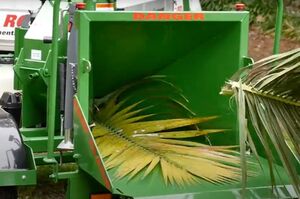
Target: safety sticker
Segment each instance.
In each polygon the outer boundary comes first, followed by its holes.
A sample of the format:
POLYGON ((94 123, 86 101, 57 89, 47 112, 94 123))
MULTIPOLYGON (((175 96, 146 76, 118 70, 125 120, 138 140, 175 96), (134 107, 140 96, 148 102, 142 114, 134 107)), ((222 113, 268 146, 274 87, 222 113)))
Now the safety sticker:
POLYGON ((40 50, 32 49, 31 52, 31 59, 34 60, 42 60, 42 51, 40 50))

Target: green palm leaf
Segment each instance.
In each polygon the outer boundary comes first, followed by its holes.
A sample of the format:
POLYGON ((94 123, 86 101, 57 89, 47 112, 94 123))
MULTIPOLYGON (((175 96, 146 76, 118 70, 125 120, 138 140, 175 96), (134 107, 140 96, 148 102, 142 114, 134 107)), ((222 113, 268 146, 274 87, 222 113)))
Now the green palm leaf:
MULTIPOLYGON (((197 182, 200 178, 213 183, 225 183, 235 181, 240 179, 239 158, 234 146, 211 146, 183 139, 196 137, 226 131, 221 129, 197 129, 195 125, 215 119, 216 116, 200 118, 186 118, 164 119, 155 120, 153 116, 159 115, 148 112, 154 107, 148 105, 144 106, 145 100, 142 100, 135 103, 129 103, 128 97, 123 100, 119 100, 120 96, 124 90, 120 89, 123 91, 118 91, 106 98, 105 103, 102 103, 95 113, 95 117, 96 125, 93 129, 93 134, 97 145, 104 159, 107 169, 117 168, 115 174, 116 179, 120 179, 126 176, 131 179, 141 172, 145 178, 152 172, 155 167, 160 167, 165 183, 183 185, 197 182)), ((181 108, 187 110, 186 106, 181 108)), ((171 99, 172 103, 175 101, 171 99)))
MULTIPOLYGON (((246 69, 242 74, 239 70, 239 75, 234 75, 232 79, 227 82, 221 93, 226 94, 231 92, 235 94, 238 105, 238 107, 242 107, 243 102, 245 110, 239 108, 239 117, 241 123, 248 114, 251 120, 257 134, 265 150, 269 164, 274 184, 273 166, 274 156, 271 149, 274 145, 276 152, 279 156, 290 178, 296 192, 300 198, 300 180, 296 168, 295 159, 299 167, 300 161, 300 48, 292 51, 278 55, 274 55, 257 62, 246 69), (294 155, 293 159, 290 154, 294 155)), ((246 125, 240 125, 240 133, 249 132, 246 125)), ((244 136, 241 142, 245 142, 252 136, 248 133, 248 136, 244 136)), ((251 148, 256 151, 253 143, 251 148)))

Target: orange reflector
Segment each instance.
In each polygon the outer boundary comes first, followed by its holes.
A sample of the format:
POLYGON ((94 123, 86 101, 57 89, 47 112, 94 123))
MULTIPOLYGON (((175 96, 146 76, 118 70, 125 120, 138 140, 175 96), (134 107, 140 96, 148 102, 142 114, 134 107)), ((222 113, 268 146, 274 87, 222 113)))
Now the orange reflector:
POLYGON ((76 8, 80 10, 81 10, 85 9, 86 5, 85 3, 81 2, 77 3, 76 4, 76 8))
POLYGON ((91 199, 112 199, 112 195, 110 194, 92 194, 90 198, 91 199))
POLYGON ((245 4, 241 3, 237 3, 236 5, 235 3, 235 7, 236 11, 244 11, 246 7, 245 4))
POLYGON ((112 3, 97 3, 96 6, 96 8, 114 8, 114 4, 112 3))

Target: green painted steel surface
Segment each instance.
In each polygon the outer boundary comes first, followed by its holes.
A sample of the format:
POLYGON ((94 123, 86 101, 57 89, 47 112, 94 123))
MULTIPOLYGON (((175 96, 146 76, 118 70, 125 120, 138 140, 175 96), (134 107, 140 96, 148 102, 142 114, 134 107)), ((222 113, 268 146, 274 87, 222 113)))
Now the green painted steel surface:
MULTIPOLYGON (((16 39, 17 47, 17 58, 14 66, 15 76, 15 88, 22 89, 22 115, 21 128, 20 130, 26 143, 36 152, 45 152, 49 146, 53 152, 56 148, 57 144, 62 140, 59 127, 60 127, 59 108, 56 102, 58 100, 58 96, 54 98, 55 103, 50 102, 50 97, 58 91, 55 85, 57 84, 58 79, 58 75, 52 72, 53 65, 52 61, 54 56, 51 49, 52 45, 51 43, 45 43, 41 40, 35 39, 25 39, 26 29, 17 29, 16 39), (32 59, 31 54, 33 49, 38 49, 41 53, 41 60, 32 59), (47 122, 51 117, 51 125, 47 124, 47 122), (50 92, 50 81, 53 88, 50 92), (50 129, 50 140, 49 137, 49 127, 52 126, 50 129), (50 108, 51 107, 51 113, 49 112, 50 108)), ((55 56, 59 63, 65 62, 66 50, 67 30, 63 34, 59 34, 59 38, 57 44, 57 53, 55 56)), ((68 16, 66 15, 64 19, 65 23, 60 28, 66 29, 68 16)))
POLYGON ((183 5, 184 11, 189 11, 190 9, 190 4, 189 0, 183 0, 183 5))
POLYGON ((86 4, 86 10, 96 10, 96 3, 111 3, 115 1, 105 0, 84 0, 84 1, 86 4))
POLYGON ((23 91, 23 97, 22 104, 23 102, 22 115, 22 127, 27 128, 31 128, 36 126, 45 124, 47 116, 47 107, 46 109, 47 101, 47 92, 48 76, 46 72, 50 68, 49 64, 50 60, 49 56, 50 52, 49 53, 50 44, 42 45, 42 41, 32 40, 24 40, 24 46, 21 50, 17 61, 14 67, 15 73, 16 74, 15 78, 19 81, 23 91), (42 61, 32 60, 31 58, 31 49, 40 49, 42 54, 42 61))
MULTIPOLYGON (((228 190, 220 190, 203 192, 178 194, 164 196, 160 195, 160 196, 138 197, 133 197, 136 199, 171 199, 169 198, 176 199, 221 199, 225 198, 232 199, 241 199, 241 190, 239 189, 230 189, 228 190)), ((290 195, 291 186, 286 187, 284 186, 278 186, 277 189, 280 194, 273 194, 271 189, 273 188, 271 187, 262 187, 250 189, 247 190, 246 195, 246 199, 269 199, 273 198, 288 199, 294 199, 294 197, 290 195)))
MULTIPOLYGON (((189 185, 182 187, 174 185, 165 185, 160 169, 158 166, 151 175, 143 180, 141 180, 143 173, 141 173, 137 176, 129 181, 125 178, 121 180, 114 180, 114 174, 115 170, 110 170, 108 173, 108 179, 112 186, 112 193, 125 195, 143 199, 160 198, 175 198, 179 199, 188 198, 200 199, 219 198, 241 198, 241 184, 238 182, 229 184, 221 185, 212 184, 205 181, 201 181, 197 184, 189 185)), ((75 153, 77 157, 79 166, 82 170, 82 172, 70 179, 69 189, 70 198, 80 198, 92 192, 96 193, 109 191, 105 187, 105 181, 103 175, 106 171, 100 169, 97 160, 101 161, 102 165, 101 154, 95 146, 95 142, 94 142, 86 120, 82 114, 81 116, 81 108, 76 107, 75 110, 74 120, 75 118, 75 153), (83 186, 80 192, 81 195, 76 195, 70 196, 75 193, 70 188, 83 186), (94 186, 87 186, 88 183, 94 186), (84 179, 80 178, 85 175, 84 179), (95 188, 95 183, 98 186, 95 188)), ((279 198, 284 199, 293 198, 290 194, 291 187, 286 188, 284 185, 289 182, 284 170, 281 166, 276 166, 277 171, 281 176, 276 177, 278 193, 272 192, 272 188, 270 185, 270 177, 268 171, 267 161, 262 158, 261 157, 262 169, 257 169, 257 175, 253 177, 248 177, 247 190, 247 198, 279 198)))
POLYGON ((15 30, 15 36, 16 40, 15 38, 14 49, 14 55, 16 59, 19 55, 21 49, 23 48, 24 44, 24 37, 27 31, 27 29, 19 27, 18 26, 15 30))
MULTIPOLYGON (((215 115, 222 116, 217 120, 209 124, 209 127, 231 129, 228 133, 209 137, 213 144, 237 144, 236 119, 235 111, 230 108, 229 99, 218 95, 223 82, 228 78, 240 67, 244 66, 245 57, 247 57, 249 16, 248 12, 205 12, 192 14, 201 14, 202 18, 194 20, 182 20, 186 13, 163 13, 173 15, 169 20, 155 20, 161 13, 154 11, 151 18, 137 19, 132 12, 114 12, 76 11, 75 26, 79 32, 78 85, 78 98, 77 111, 74 118, 74 157, 79 166, 79 171, 70 175, 60 175, 69 178, 68 198, 85 198, 91 193, 110 192, 138 197, 193 198, 233 198, 239 194, 240 183, 225 185, 215 185, 204 182, 183 188, 174 186, 168 187, 164 184, 157 167, 154 173, 143 181, 135 179, 128 183, 125 179, 118 181, 114 181, 112 171, 107 172, 102 165, 101 154, 96 147, 90 131, 88 125, 91 120, 89 113, 94 98, 102 97, 117 88, 125 84, 149 75, 167 75, 168 79, 180 88, 190 101, 190 108, 200 116, 215 115)), ((37 40, 25 40, 20 46, 15 71, 19 83, 18 87, 23 89, 22 126, 21 130, 25 142, 29 144, 36 152, 48 151, 48 158, 53 159, 55 155, 53 150, 61 139, 59 135, 59 113, 57 105, 56 85, 58 80, 56 72, 57 68, 57 62, 65 61, 59 57, 65 57, 66 47, 66 38, 57 39, 58 27, 56 23, 54 30, 54 50, 52 52, 53 44, 47 44, 37 40), (38 61, 30 59, 30 52, 37 47, 42 50, 42 60, 38 61)), ((259 172, 258 176, 249 179, 249 197, 266 198, 270 197, 269 176, 263 172, 259 172)), ((13 176, 18 176, 18 172, 9 174, 13 176)), ((284 175, 282 185, 287 182, 284 175)), ((263 160, 265 171, 267 165, 263 160)), ((284 169, 278 168, 281 173, 284 169)), ((93 7, 88 6, 91 11, 93 7)), ((20 38, 25 36, 20 34, 20 38)))
MULTIPOLYGON (((200 180, 198 184, 188 185, 184 187, 180 187, 175 185, 165 185, 164 181, 160 173, 160 168, 156 168, 152 175, 148 177, 141 181, 142 173, 134 178, 130 181, 127 179, 112 181, 114 188, 119 190, 126 195, 137 197, 157 197, 174 198, 169 195, 179 195, 186 196, 190 195, 192 199, 193 198, 205 199, 216 198, 229 198, 227 199, 241 198, 241 188, 242 186, 240 182, 229 184, 220 185, 213 184, 202 180, 200 180)), ((275 198, 275 193, 271 193, 270 178, 268 171, 267 161, 261 158, 263 170, 257 169, 258 176, 248 178, 247 189, 248 189, 247 198, 252 198, 249 196, 257 196, 253 198, 275 198)), ((278 166, 277 169, 280 174, 281 180, 277 175, 277 182, 279 186, 286 184, 288 184, 288 179, 283 168, 278 166)), ((281 198, 292 198, 289 194, 285 193, 285 197, 278 197, 281 198)), ((113 176, 113 170, 109 172, 110 176, 113 176)))
MULTIPOLYGON (((17 61, 19 57, 21 51, 24 46, 24 37, 27 31, 27 29, 22 28, 18 27, 16 28, 15 29, 15 36, 14 49, 14 53, 15 61, 17 61)), ((14 89, 17 90, 21 90, 22 88, 20 83, 18 79, 19 78, 14 78, 14 89)))
POLYGON ((276 22, 275 31, 274 46, 273 53, 276 54, 280 53, 280 44, 282 28, 283 18, 284 8, 284 4, 283 0, 277 0, 278 7, 277 9, 276 22))
POLYGON ((58 58, 59 52, 58 48, 59 42, 58 43, 59 37, 59 33, 60 35, 59 29, 60 7, 60 0, 56 0, 54 1, 53 12, 53 22, 52 35, 51 58, 51 66, 49 71, 50 73, 49 86, 48 93, 47 118, 46 122, 47 124, 48 136, 47 153, 48 151, 47 159, 49 159, 45 161, 55 161, 54 156, 54 137, 56 129, 55 126, 56 122, 57 110, 57 93, 58 85, 57 87, 58 77, 58 63, 59 65, 58 58))
POLYGON ((67 189, 66 198, 71 199, 88 199, 92 193, 103 193, 99 189, 101 186, 95 179, 88 174, 82 170, 79 170, 77 175, 75 175, 68 179, 68 185, 67 189))
POLYGON ((105 191, 107 192, 111 191, 111 183, 103 164, 101 156, 95 145, 95 141, 94 140, 91 132, 88 126, 88 124, 82 112, 82 110, 77 98, 75 96, 74 105, 74 149, 75 157, 80 168, 91 176, 97 181, 101 183, 101 187, 99 184, 99 190, 105 191))
MULTIPOLYGON (((48 139, 47 132, 47 128, 43 127, 44 128, 20 128, 20 130, 22 133, 22 137, 24 142, 30 146, 35 153, 39 153, 47 151, 47 145, 48 139)), ((63 136, 54 136, 54 143, 55 147, 63 140, 63 136)))
POLYGON ((33 153, 32 149, 25 144, 26 156, 26 158, 28 169, 10 170, 0 170, 0 186, 11 186, 28 185, 32 185, 36 184, 36 165, 34 160, 33 153))
POLYGON ((230 109, 228 98, 219 96, 219 91, 225 80, 231 76, 237 69, 243 65, 243 57, 247 55, 248 21, 248 12, 205 12, 205 21, 133 21, 133 13, 106 13, 86 12, 82 11, 77 14, 76 26, 79 30, 79 60, 90 60, 92 67, 91 73, 84 71, 85 66, 81 63, 79 67, 79 81, 78 96, 84 113, 87 118, 91 99, 103 96, 124 84, 149 75, 158 74, 167 75, 170 81, 181 88, 190 101, 191 108, 199 115, 221 115, 220 119, 210 125, 215 127, 232 129, 232 132, 212 137, 215 144, 236 144, 237 137, 235 124, 236 120, 234 111, 230 109))
MULTIPOLYGON (((102 13, 87 11, 81 11, 76 14, 76 27, 79 31, 79 43, 78 98, 85 117, 90 119, 89 108, 92 104, 92 99, 101 97, 111 92, 115 89, 125 84, 149 75, 166 75, 170 81, 180 88, 190 101, 190 108, 200 116, 219 115, 219 119, 207 125, 208 127, 232 129, 229 132, 221 135, 209 136, 213 144, 238 144, 238 138, 235 111, 230 108, 229 98, 219 96, 220 89, 224 82, 240 67, 244 66, 248 47, 248 23, 249 17, 247 12, 204 12, 204 20, 194 21, 169 20, 163 21, 149 19, 134 21, 134 14, 126 12, 102 13), (91 71, 87 66, 91 62, 91 71)), ((139 198, 153 198, 157 197, 172 198, 239 198, 241 183, 236 183, 225 185, 215 185, 202 181, 197 184, 184 187, 166 186, 159 172, 157 167, 153 174, 141 182, 138 176, 128 183, 127 179, 115 181, 113 177, 114 169, 108 172, 112 187, 113 193, 121 193, 139 198)), ((104 186, 104 180, 99 178, 97 167, 93 166, 96 159, 91 155, 94 141, 90 141, 87 148, 87 143, 90 139, 90 133, 86 134, 77 118, 74 125, 79 127, 75 132, 75 147, 83 162, 78 165, 104 186)), ((259 171, 257 176, 249 178, 248 189, 248 196, 258 198, 273 198, 270 187, 270 178, 267 172, 259 171)), ((284 185, 288 182, 284 173, 279 183, 284 185)), ((262 159, 264 171, 268 171, 266 162, 262 159)), ((279 173, 283 173, 283 168, 278 166, 279 173)), ((97 150, 97 159, 101 153, 97 150)), ((286 194, 288 199, 290 194, 286 194)))

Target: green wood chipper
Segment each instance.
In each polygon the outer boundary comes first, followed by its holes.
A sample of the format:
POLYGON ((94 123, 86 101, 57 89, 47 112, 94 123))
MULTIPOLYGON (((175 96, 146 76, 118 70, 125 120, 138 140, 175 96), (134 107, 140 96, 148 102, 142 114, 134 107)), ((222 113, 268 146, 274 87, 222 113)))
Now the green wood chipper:
MULTIPOLYGON (((93 120, 90 110, 95 100, 103 97, 120 87, 148 76, 166 76, 174 85, 178 86, 189 100, 189 106, 198 116, 211 115, 218 115, 222 117, 210 124, 217 128, 230 129, 228 133, 210 136, 210 140, 213 145, 238 145, 237 121, 235 111, 229 106, 230 98, 219 96, 219 91, 225 80, 241 67, 252 63, 252 59, 247 57, 248 41, 249 13, 245 11, 216 12, 208 11, 189 11, 189 1, 183 1, 184 10, 175 12, 167 11, 129 11, 117 9, 115 2, 102 0, 78 2, 45 1, 32 23, 16 29, 15 52, 15 90, 21 90, 22 95, 5 93, 2 99, 3 108, 7 111, 0 109, 0 135, 1 139, 0 154, 0 184, 3 197, 12 196, 12 187, 37 184, 37 165, 50 165, 53 169, 50 176, 54 181, 67 180, 66 198, 194 198, 242 198, 242 182, 215 184, 204 180, 194 184, 183 186, 165 184, 158 165, 145 179, 134 178, 130 180, 126 176, 120 180, 113 177, 114 169, 106 169, 101 152, 97 147, 91 131, 93 120), (71 164, 70 170, 60 171, 61 164, 71 164), (12 116, 18 115, 17 111, 21 109, 21 120, 20 124, 12 116)), ((267 162, 263 154, 259 157, 262 166, 254 177, 249 175, 245 198, 293 198, 294 193, 280 164, 276 165, 279 182, 274 190, 271 185, 267 162)), ((276 39, 274 53, 278 52, 282 13, 282 2, 279 1, 280 8, 278 14, 276 39)))

